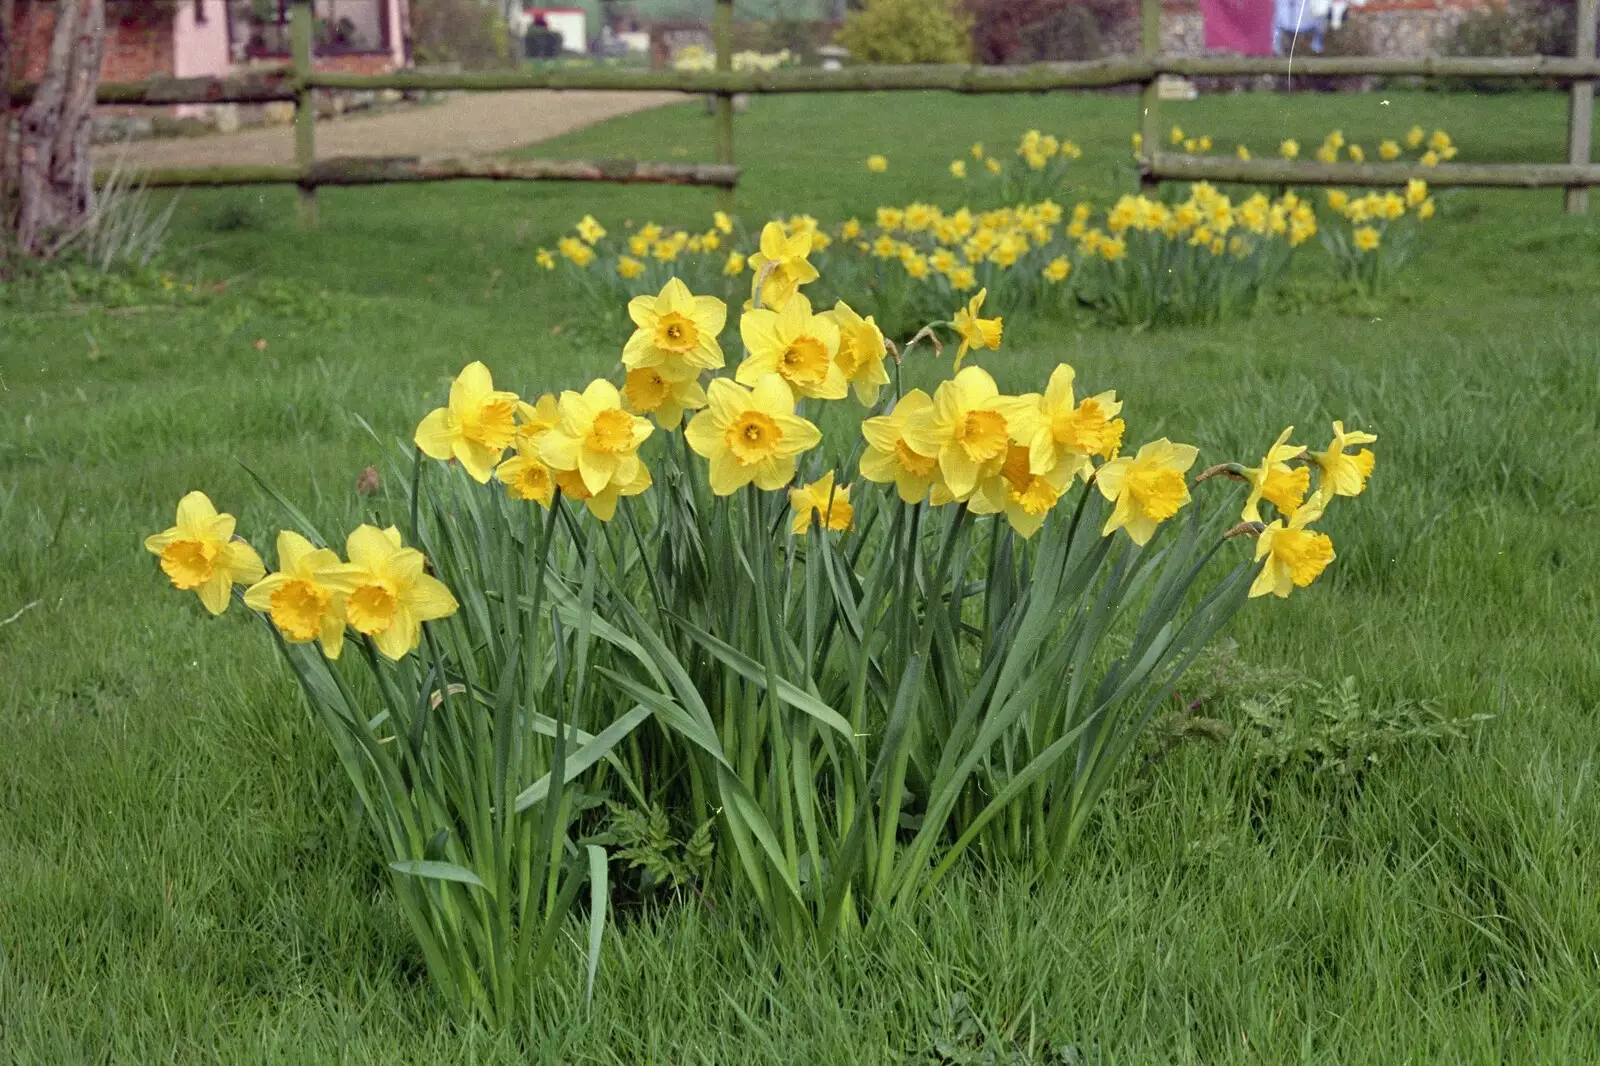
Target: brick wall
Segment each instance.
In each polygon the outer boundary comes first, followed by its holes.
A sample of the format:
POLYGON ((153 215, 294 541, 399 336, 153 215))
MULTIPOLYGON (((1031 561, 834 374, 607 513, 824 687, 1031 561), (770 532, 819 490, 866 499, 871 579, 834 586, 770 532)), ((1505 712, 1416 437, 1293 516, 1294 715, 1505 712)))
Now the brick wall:
MULTIPOLYGON (((155 76, 172 76, 174 68, 174 37, 169 15, 158 17, 147 15, 132 19, 121 19, 114 13, 108 13, 108 29, 101 69, 101 80, 115 82, 136 82, 155 76)), ((25 80, 36 80, 43 74, 55 25, 55 5, 36 2, 30 6, 29 24, 20 36, 26 43, 25 80)))

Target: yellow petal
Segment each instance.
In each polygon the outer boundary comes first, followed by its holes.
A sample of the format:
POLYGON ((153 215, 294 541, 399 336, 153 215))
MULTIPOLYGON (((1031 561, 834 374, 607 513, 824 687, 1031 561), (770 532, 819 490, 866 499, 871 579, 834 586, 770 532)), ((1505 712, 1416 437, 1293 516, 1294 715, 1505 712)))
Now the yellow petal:
POLYGON ((446 585, 435 577, 424 573, 418 576, 413 584, 409 598, 409 606, 419 620, 428 621, 449 617, 457 611, 458 603, 446 585))
POLYGON ((448 409, 440 408, 432 411, 419 423, 414 435, 414 440, 420 450, 431 458, 443 461, 452 458, 454 444, 460 435, 459 425, 452 420, 448 409))
POLYGON ((199 491, 191 491, 182 498, 177 507, 176 529, 190 536, 204 527, 212 519, 217 517, 218 513, 207 495, 199 491))

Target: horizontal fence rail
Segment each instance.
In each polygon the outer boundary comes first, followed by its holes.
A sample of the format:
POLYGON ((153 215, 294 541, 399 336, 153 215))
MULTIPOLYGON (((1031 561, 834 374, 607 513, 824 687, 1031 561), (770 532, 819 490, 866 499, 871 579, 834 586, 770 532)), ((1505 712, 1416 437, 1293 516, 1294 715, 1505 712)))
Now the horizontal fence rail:
POLYGON ((1438 187, 1558 188, 1600 186, 1600 165, 1548 163, 1518 164, 1442 164, 1430 167, 1407 163, 1304 163, 1285 160, 1240 160, 1229 158, 1156 153, 1140 169, 1150 180, 1199 181, 1271 185, 1401 186, 1416 178, 1438 187))
MULTIPOLYGON (((1389 77, 1576 80, 1600 79, 1600 60, 1542 56, 1503 58, 1443 57, 1388 59, 1374 57, 1216 58, 1159 57, 1154 61, 1132 58, 995 67, 946 64, 854 67, 837 70, 793 68, 764 71, 720 72, 571 70, 486 72, 447 74, 405 71, 376 75, 313 72, 302 81, 289 72, 230 78, 161 78, 139 83, 101 83, 96 97, 99 103, 144 106, 216 103, 258 103, 294 100, 302 85, 315 89, 363 91, 672 91, 690 94, 763 94, 902 91, 944 91, 962 93, 1022 93, 1140 85, 1160 75, 1235 77, 1389 77)), ((13 83, 10 96, 16 105, 29 101, 36 87, 30 82, 13 83)))
POLYGON ((582 181, 634 184, 698 185, 732 189, 738 179, 738 167, 720 164, 647 162, 628 159, 594 160, 467 158, 424 159, 419 157, 337 157, 315 161, 307 172, 297 165, 255 165, 141 170, 137 179, 148 187, 209 187, 267 185, 351 186, 465 180, 510 181, 582 181))
MULTIPOLYGON (((145 106, 289 102, 295 104, 295 165, 156 169, 144 177, 151 186, 298 185, 303 224, 315 225, 317 186, 461 180, 550 180, 714 186, 723 209, 730 209, 739 171, 733 164, 733 97, 738 94, 925 91, 1014 94, 1140 86, 1140 123, 1147 152, 1138 160, 1144 187, 1171 180, 1288 185, 1398 185, 1418 177, 1437 187, 1566 188, 1568 211, 1586 211, 1588 187, 1600 185, 1600 168, 1589 161, 1593 82, 1600 79, 1600 62, 1594 55, 1596 0, 1577 0, 1577 55, 1570 57, 1180 57, 1160 54, 1161 0, 1141 0, 1141 45, 1137 56, 1007 67, 959 65, 862 66, 833 70, 792 68, 767 71, 731 70, 733 0, 716 0, 713 24, 717 69, 703 72, 557 69, 446 74, 403 71, 371 76, 317 71, 312 61, 311 0, 291 0, 292 68, 227 78, 160 78, 140 83, 101 83, 96 98, 102 104, 145 106), (1234 159, 1158 152, 1160 98, 1154 83, 1165 74, 1189 77, 1540 79, 1572 83, 1567 162, 1483 164, 1337 163, 1234 159), (715 96, 715 159, 713 164, 575 160, 437 159, 398 157, 315 159, 314 94, 316 90, 478 92, 543 90, 668 91, 715 96)), ((15 83, 10 98, 19 107, 33 98, 33 84, 15 83)))

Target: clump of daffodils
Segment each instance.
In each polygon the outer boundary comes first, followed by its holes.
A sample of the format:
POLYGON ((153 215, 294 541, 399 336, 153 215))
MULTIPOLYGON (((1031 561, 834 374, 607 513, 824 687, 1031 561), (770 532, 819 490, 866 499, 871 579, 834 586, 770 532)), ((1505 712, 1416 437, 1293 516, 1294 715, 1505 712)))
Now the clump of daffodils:
POLYGON ((1436 216, 1436 204, 1425 181, 1412 178, 1401 191, 1369 191, 1359 195, 1337 188, 1328 189, 1324 195, 1327 211, 1338 219, 1338 223, 1324 227, 1323 240, 1342 276, 1350 283, 1368 295, 1377 295, 1410 255, 1420 225, 1436 216))
MULTIPOLYGON (((1458 150, 1449 134, 1440 128, 1427 133, 1419 126, 1414 126, 1403 136, 1380 139, 1373 147, 1350 141, 1341 129, 1330 130, 1311 153, 1317 162, 1332 163, 1343 160, 1355 163, 1404 161, 1409 152, 1413 161, 1427 167, 1455 158, 1458 150)), ((1191 135, 1175 124, 1169 132, 1168 143, 1172 150, 1191 155, 1206 155, 1222 147, 1222 142, 1207 135, 1191 135)), ((1276 153, 1285 159, 1296 160, 1302 155, 1302 142, 1295 138, 1285 138, 1276 147, 1276 153)), ((1256 153, 1245 143, 1237 142, 1231 152, 1237 159, 1249 161, 1256 153)), ((1137 156, 1142 148, 1139 134, 1134 134, 1133 151, 1137 156)))

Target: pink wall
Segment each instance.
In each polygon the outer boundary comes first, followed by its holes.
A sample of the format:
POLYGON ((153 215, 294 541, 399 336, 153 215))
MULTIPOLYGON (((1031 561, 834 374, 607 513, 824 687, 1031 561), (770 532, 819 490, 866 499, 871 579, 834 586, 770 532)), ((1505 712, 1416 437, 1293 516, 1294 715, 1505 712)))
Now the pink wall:
POLYGON ((176 7, 174 22, 174 76, 181 77, 225 76, 230 68, 226 5, 226 0, 198 0, 198 9, 196 0, 183 0, 176 7), (204 14, 204 22, 196 18, 201 9, 204 14))

